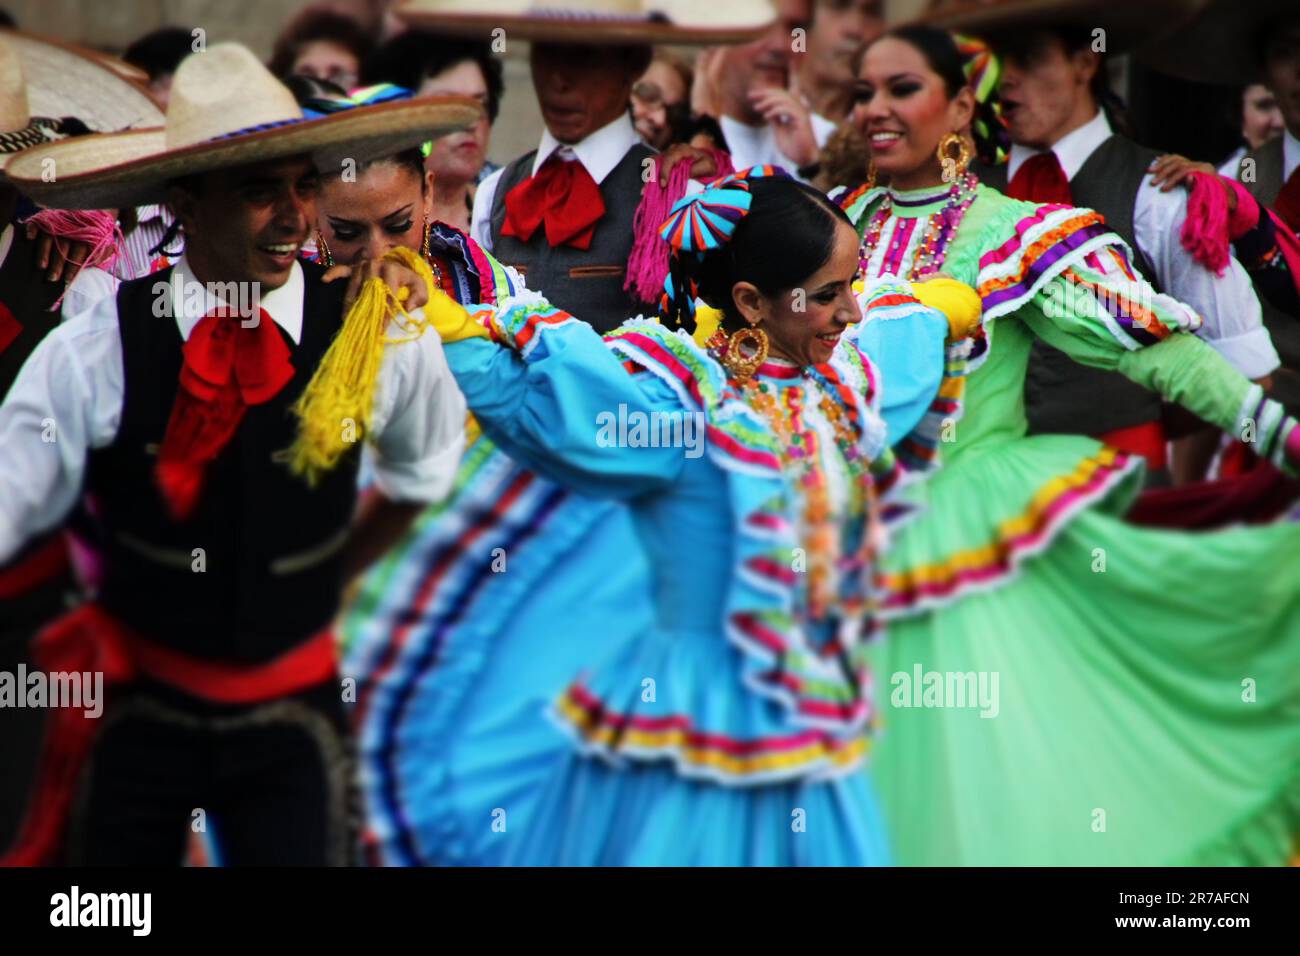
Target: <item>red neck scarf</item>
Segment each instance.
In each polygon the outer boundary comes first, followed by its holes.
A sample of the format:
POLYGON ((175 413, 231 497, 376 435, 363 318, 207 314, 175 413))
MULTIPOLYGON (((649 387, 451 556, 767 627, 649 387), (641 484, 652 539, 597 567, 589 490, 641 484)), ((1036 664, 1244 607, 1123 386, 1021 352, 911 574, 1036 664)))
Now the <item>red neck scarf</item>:
POLYGON ((528 242, 541 224, 545 226, 545 236, 550 246, 568 245, 583 250, 589 249, 597 222, 604 216, 606 208, 598 186, 579 160, 565 161, 553 154, 544 163, 535 175, 519 183, 507 193, 505 201, 506 214, 502 234, 528 242))
POLYGON ((169 512, 176 521, 188 519, 197 503, 207 467, 229 443, 249 406, 264 403, 276 395, 294 376, 290 352, 269 314, 263 309, 252 326, 223 306, 201 319, 183 346, 183 364, 179 378, 179 386, 158 457, 155 476, 169 512))
POLYGON ((1074 204, 1069 180, 1054 152, 1047 151, 1032 156, 1021 165, 1007 187, 1006 194, 1012 198, 1039 203, 1056 203, 1068 205, 1074 204))

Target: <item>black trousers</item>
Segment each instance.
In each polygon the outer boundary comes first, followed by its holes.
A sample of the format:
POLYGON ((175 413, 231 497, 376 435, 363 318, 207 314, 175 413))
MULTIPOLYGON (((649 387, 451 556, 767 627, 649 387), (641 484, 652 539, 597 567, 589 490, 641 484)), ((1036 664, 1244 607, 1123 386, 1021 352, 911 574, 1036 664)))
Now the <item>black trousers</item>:
POLYGON ((74 807, 67 843, 67 862, 76 865, 178 865, 183 861, 191 833, 207 833, 217 849, 217 862, 226 865, 348 865, 354 863, 358 817, 351 745, 338 681, 333 680, 293 696, 249 706, 213 705, 159 685, 141 684, 111 698, 74 807))

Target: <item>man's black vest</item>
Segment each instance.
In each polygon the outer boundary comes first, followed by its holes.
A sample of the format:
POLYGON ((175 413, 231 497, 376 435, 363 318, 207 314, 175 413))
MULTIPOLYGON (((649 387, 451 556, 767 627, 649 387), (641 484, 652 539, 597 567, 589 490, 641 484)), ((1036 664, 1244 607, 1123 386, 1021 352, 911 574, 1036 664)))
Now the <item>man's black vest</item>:
MULTIPOLYGON (((1061 433, 1095 435, 1159 419, 1161 410, 1160 395, 1136 385, 1120 373, 1084 366, 1041 340, 1034 340, 1026 377, 1025 400, 1030 433, 1061 433)), ((1135 267, 1157 291, 1160 287, 1146 254, 1137 246, 1133 223, 1138 192, 1150 164, 1159 154, 1115 133, 1096 149, 1070 182, 1074 205, 1095 210, 1103 216, 1108 227, 1127 242, 1135 255, 1135 267)), ((988 185, 1006 191, 1006 165, 998 167, 988 185)))
POLYGON ((295 377, 269 402, 249 407, 233 439, 206 471, 203 490, 193 516, 181 523, 169 518, 153 478, 157 456, 176 395, 182 360, 182 339, 174 317, 155 313, 155 284, 169 282, 171 268, 121 285, 117 297, 126 393, 118 433, 110 445, 89 455, 88 488, 102 526, 106 573, 100 599, 107 609, 144 637, 196 657, 233 662, 265 662, 325 628, 337 611, 342 583, 341 559, 355 504, 357 453, 353 452, 314 489, 288 471, 283 453, 294 441, 296 420, 289 409, 305 388, 341 323, 344 283, 322 284, 320 268, 305 262, 302 339, 297 345, 276 325, 291 353, 295 377))
POLYGON ((62 282, 46 282, 43 272, 37 267, 35 242, 27 239, 25 229, 16 223, 13 227, 11 246, 0 270, 0 401, 7 394, 22 366, 40 341, 61 322, 60 310, 49 311, 64 289, 62 282))
MULTIPOLYGON (((1273 304, 1264 293, 1259 292, 1264 327, 1268 330, 1283 366, 1273 374, 1273 389, 1270 396, 1284 403, 1292 414, 1300 414, 1300 316, 1292 316, 1273 304)), ((1238 176, 1245 188, 1263 206, 1273 207, 1284 184, 1284 137, 1278 137, 1256 149, 1249 151, 1239 165, 1238 176)))
POLYGON ((647 310, 645 305, 624 289, 627 264, 634 242, 633 221, 643 185, 643 160, 654 155, 654 151, 639 143, 632 147, 598 186, 607 212, 596 225, 590 247, 586 251, 565 245, 551 248, 540 226, 528 242, 502 234, 506 193, 530 176, 536 153, 535 149, 507 165, 498 181, 491 208, 490 224, 494 258, 521 271, 529 289, 542 293, 547 300, 604 333, 624 323, 628 317, 647 310))

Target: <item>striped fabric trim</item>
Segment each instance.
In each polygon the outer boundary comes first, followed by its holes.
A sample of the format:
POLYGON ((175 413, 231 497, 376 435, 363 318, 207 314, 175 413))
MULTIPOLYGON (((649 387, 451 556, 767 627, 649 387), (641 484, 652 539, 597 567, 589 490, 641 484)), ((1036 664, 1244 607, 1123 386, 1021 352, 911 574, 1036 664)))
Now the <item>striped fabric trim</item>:
POLYGON ((374 779, 368 780, 369 804, 392 831, 387 841, 403 865, 426 864, 415 838, 416 832, 404 809, 411 798, 403 794, 398 769, 401 753, 401 732, 409 703, 430 672, 438 666, 445 645, 493 581, 492 552, 498 547, 513 555, 544 531, 547 521, 567 495, 562 489, 537 481, 532 474, 520 471, 488 510, 471 513, 460 534, 423 555, 420 590, 381 649, 382 657, 365 670, 368 679, 358 692, 358 723, 364 719, 374 738, 365 744, 378 755, 370 761, 374 779), (419 643, 407 649, 418 626, 419 643))
MULTIPOLYGON (((984 253, 980 259, 977 290, 984 302, 983 327, 970 356, 971 372, 987 357, 989 324, 998 317, 1015 312, 1036 296, 1048 282, 1063 276, 1076 288, 1086 288, 1098 311, 1098 318, 1124 347, 1130 349, 1162 340, 1171 330, 1156 314, 1138 306, 1134 298, 1113 287, 1101 288, 1083 280, 1073 268, 1087 264, 1090 256, 1103 251, 1122 262, 1124 275, 1134 275, 1128 266, 1129 250, 1120 237, 1106 228, 1101 215, 1093 211, 1056 204, 1045 204, 1015 224, 1013 234, 999 246, 984 253)), ((1101 261, 1093 259, 1094 268, 1101 269, 1101 261)))
POLYGON ((265 123, 232 131, 209 138, 206 142, 218 142, 233 138, 239 137, 298 124, 307 121, 307 117, 298 117, 265 123))
POLYGON ((676 715, 653 718, 610 711, 580 683, 574 683, 556 703, 556 715, 573 730, 590 751, 649 759, 662 758, 671 753, 679 762, 694 769, 694 776, 707 776, 724 781, 741 778, 752 784, 789 778, 791 771, 802 773, 810 764, 824 767, 827 776, 857 768, 869 750, 869 740, 862 735, 838 739, 816 731, 743 740, 698 729, 688 716, 676 715))
POLYGON ((853 206, 861 201, 874 187, 869 183, 865 183, 850 191, 842 192, 836 197, 834 190, 830 195, 831 199, 839 204, 840 208, 848 212, 853 206))
POLYGON ((1235 436, 1238 440, 1250 445, 1259 456, 1290 475, 1300 470, 1300 425, 1279 403, 1267 398, 1259 385, 1250 385, 1237 416, 1235 436))
POLYGON ((486 324, 500 343, 508 346, 527 358, 536 344, 539 333, 549 328, 556 328, 578 321, 568 313, 552 305, 536 292, 524 291, 502 298, 496 306, 480 305, 476 318, 486 324))
POLYGON ((970 363, 969 359, 974 343, 970 338, 948 343, 945 349, 945 366, 938 392, 924 415, 912 431, 896 444, 894 450, 902 466, 909 472, 926 472, 936 467, 939 457, 939 449, 963 415, 966 384, 970 363))
MULTIPOLYGON (((742 515, 736 549, 736 581, 768 599, 737 598, 746 591, 737 585, 728 601, 727 635, 744 654, 744 682, 751 689, 784 705, 798 724, 838 734, 861 732, 872 713, 869 673, 862 662, 854 660, 847 674, 841 662, 822 659, 794 620, 795 592, 802 583, 792 569, 793 524, 785 513, 787 507, 777 441, 770 429, 730 386, 721 367, 684 334, 679 335, 653 322, 628 323, 606 336, 612 348, 663 379, 688 403, 704 411, 710 456, 728 475, 732 495, 741 495, 744 480, 761 477, 772 483, 772 493, 756 511, 738 501, 735 507, 742 515)), ((841 361, 817 368, 833 395, 840 395, 851 360, 839 349, 836 354, 841 361)), ((860 406, 853 412, 865 419, 868 410, 860 406)))
POLYGON ((1072 473, 1054 478, 1040 489, 1022 513, 1001 523, 988 544, 955 552, 942 561, 897 572, 882 572, 877 575, 878 594, 882 605, 882 616, 891 619, 945 606, 969 591, 997 586, 1016 571, 1023 560, 1046 549, 1060 529, 1081 509, 1101 498, 1141 464, 1141 458, 1104 445, 1097 453, 1082 460, 1072 473))
MULTIPOLYGON (((939 389, 929 408, 912 431, 894 444, 893 451, 899 465, 908 472, 925 472, 936 466, 938 449, 951 425, 961 418, 964 409, 963 400, 970 359, 974 341, 968 338, 947 343, 945 350, 945 366, 939 389)), ((907 318, 929 310, 914 296, 910 282, 888 274, 863 283, 859 298, 864 315, 869 313, 871 321, 893 321, 907 318)), ((892 476, 890 486, 898 479, 892 476)))

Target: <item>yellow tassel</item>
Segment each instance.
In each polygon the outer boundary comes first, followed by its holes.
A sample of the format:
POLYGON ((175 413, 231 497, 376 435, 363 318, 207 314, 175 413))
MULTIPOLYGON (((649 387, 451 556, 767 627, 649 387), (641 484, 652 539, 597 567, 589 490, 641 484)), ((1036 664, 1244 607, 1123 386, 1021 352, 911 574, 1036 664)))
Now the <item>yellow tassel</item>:
MULTIPOLYGON (((429 323, 412 317, 402 305, 409 295, 405 289, 395 292, 378 277, 365 280, 341 327, 292 411, 299 419, 298 435, 290 451, 290 469, 313 486, 330 470, 336 466, 351 446, 369 434, 378 377, 385 346, 418 339, 429 323), (391 322, 407 334, 397 339, 385 335, 391 322)), ((402 263, 422 277, 433 299, 433 275, 428 263, 414 251, 399 246, 385 255, 383 259, 402 263)))

